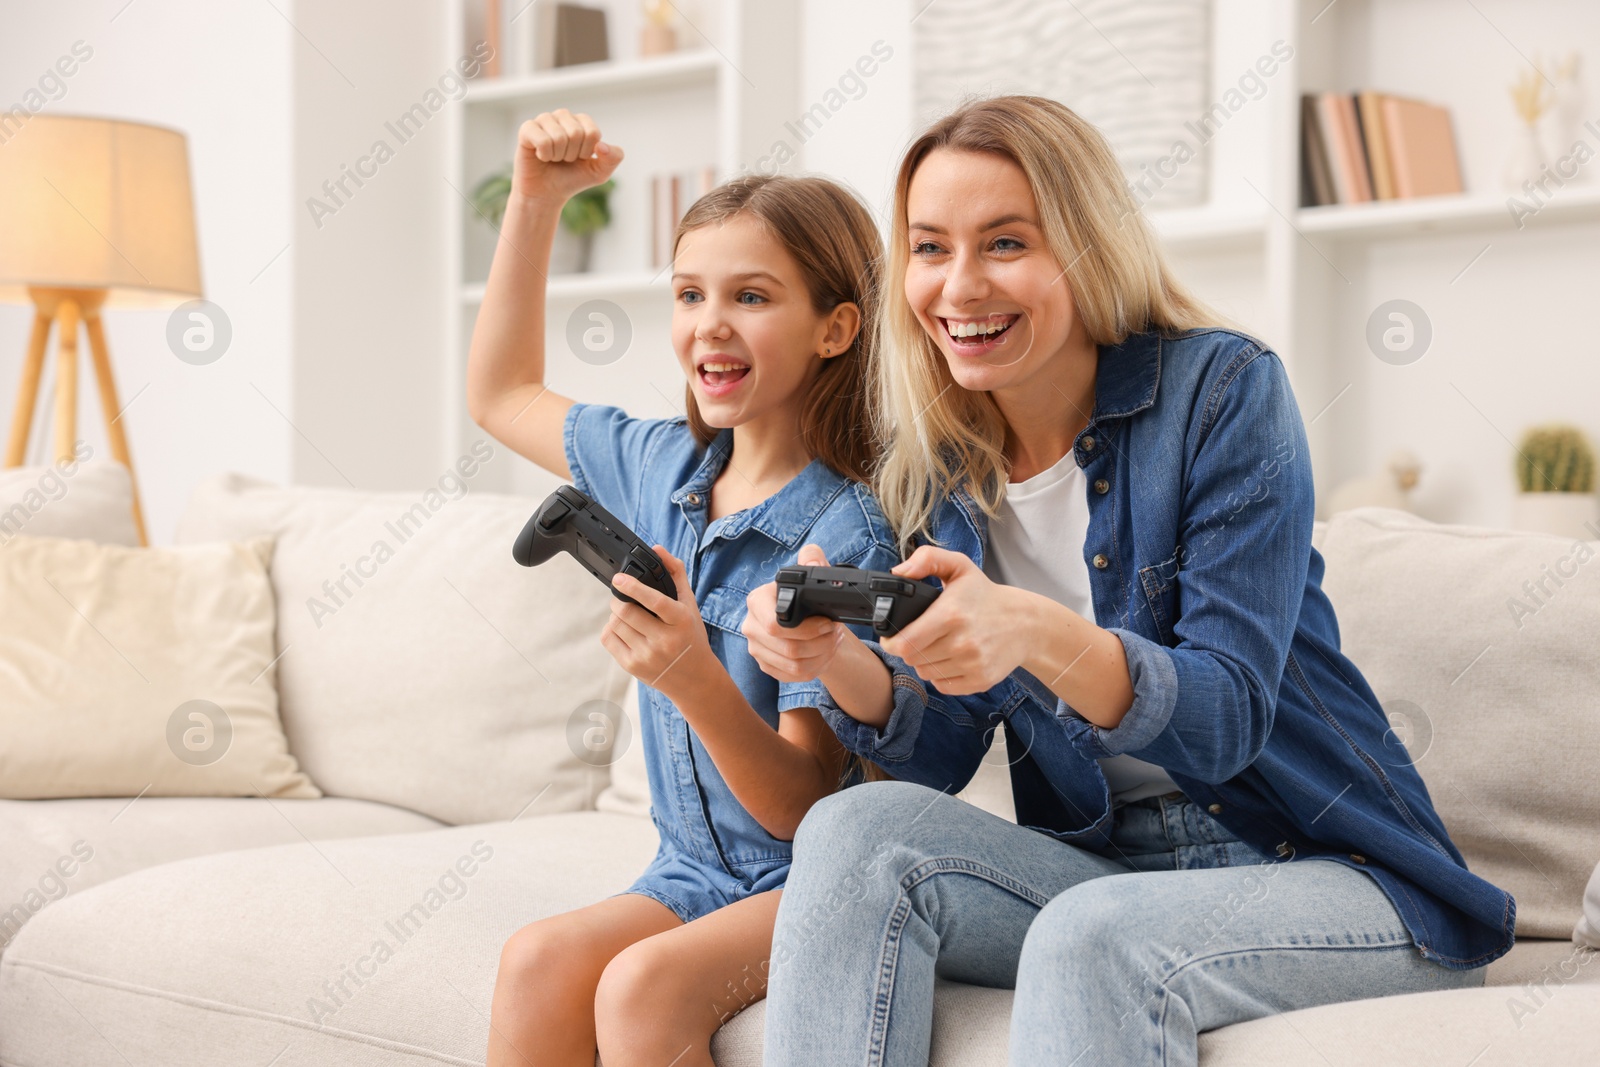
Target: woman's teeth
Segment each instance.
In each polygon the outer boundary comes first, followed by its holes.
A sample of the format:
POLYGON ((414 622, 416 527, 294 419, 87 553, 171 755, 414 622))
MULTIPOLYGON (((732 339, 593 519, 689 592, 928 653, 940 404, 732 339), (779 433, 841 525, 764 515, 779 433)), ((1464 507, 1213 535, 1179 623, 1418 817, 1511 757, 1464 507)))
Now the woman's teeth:
POLYGON ((1015 320, 1009 319, 1004 321, 962 322, 946 321, 947 332, 952 338, 961 339, 976 337, 990 338, 1004 332, 1015 320))

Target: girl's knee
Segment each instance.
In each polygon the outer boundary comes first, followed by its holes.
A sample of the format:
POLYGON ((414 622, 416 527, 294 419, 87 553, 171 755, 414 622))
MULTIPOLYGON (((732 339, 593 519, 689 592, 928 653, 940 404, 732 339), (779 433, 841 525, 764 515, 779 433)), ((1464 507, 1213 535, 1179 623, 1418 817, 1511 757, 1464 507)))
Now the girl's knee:
POLYGON ((584 938, 558 915, 525 926, 515 932, 502 946, 497 981, 515 984, 538 982, 547 983, 582 959, 588 946, 584 938))
POLYGON ((649 1045, 656 1039, 678 1039, 688 1030, 714 1032, 717 1024, 711 1004, 695 1005, 684 983, 683 961, 676 958, 669 948, 646 939, 622 951, 608 963, 601 975, 594 1001, 596 1029, 602 1056, 608 1043, 625 1034, 629 1046, 649 1045))

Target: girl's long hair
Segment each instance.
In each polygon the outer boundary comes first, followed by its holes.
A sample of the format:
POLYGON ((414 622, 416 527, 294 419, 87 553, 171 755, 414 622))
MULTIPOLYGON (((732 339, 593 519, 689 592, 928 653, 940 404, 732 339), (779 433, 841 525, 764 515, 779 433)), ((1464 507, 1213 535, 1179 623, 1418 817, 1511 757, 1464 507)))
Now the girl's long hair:
POLYGON ((1032 96, 1003 96, 973 101, 934 123, 908 149, 899 168, 884 285, 889 296, 880 309, 880 346, 873 364, 877 433, 886 446, 873 478, 878 500, 906 550, 914 536, 928 536, 936 503, 957 488, 966 488, 991 517, 1003 499, 1009 465, 1004 453, 1005 421, 990 394, 958 387, 936 342, 928 336, 903 296, 909 253, 907 192, 919 165, 936 149, 997 154, 1016 163, 1028 180, 1048 246, 1069 280, 1076 314, 1097 346, 1115 344, 1140 331, 1174 332, 1229 323, 1178 282, 1129 189, 1122 170, 1100 131, 1058 101, 1032 96))
MULTIPOLYGON (((673 252, 686 234, 705 225, 718 225, 737 215, 747 215, 761 222, 796 261, 805 280, 814 311, 825 315, 843 303, 855 303, 861 312, 861 326, 852 344, 842 353, 823 360, 809 388, 800 416, 801 437, 808 455, 819 458, 839 473, 863 482, 870 480, 875 450, 869 418, 869 367, 873 360, 882 249, 880 236, 868 210, 852 192, 825 178, 751 175, 733 179, 703 196, 692 205, 677 228, 673 252)), ((708 444, 719 432, 700 417, 692 386, 687 384, 685 408, 691 429, 699 443, 708 444)))

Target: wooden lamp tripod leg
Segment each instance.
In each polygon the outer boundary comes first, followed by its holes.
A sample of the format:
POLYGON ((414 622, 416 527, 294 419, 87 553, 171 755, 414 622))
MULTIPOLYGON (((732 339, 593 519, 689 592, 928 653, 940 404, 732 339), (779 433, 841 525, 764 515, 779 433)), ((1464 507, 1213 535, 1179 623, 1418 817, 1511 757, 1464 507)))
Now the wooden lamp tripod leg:
POLYGON ((58 355, 55 402, 55 440, 54 457, 56 462, 75 462, 78 369, 77 360, 78 330, 81 310, 75 300, 65 299, 58 304, 56 320, 58 355))
POLYGON ((52 319, 42 310, 36 309, 29 344, 17 393, 4 462, 4 467, 17 467, 24 464, 52 319))
POLYGON ((124 430, 101 317, 97 307, 86 314, 85 324, 111 451, 114 458, 127 468, 132 488, 133 515, 141 545, 148 545, 138 487, 124 430))

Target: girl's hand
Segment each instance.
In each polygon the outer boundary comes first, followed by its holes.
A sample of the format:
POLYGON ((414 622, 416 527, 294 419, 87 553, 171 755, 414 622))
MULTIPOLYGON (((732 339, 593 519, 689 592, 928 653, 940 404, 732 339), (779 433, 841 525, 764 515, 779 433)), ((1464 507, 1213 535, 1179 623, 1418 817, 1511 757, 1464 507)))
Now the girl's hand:
MULTIPOLYGON (((806 619, 794 628, 781 627, 776 618, 776 582, 761 585, 747 595, 747 613, 740 630, 747 640, 750 653, 764 672, 781 682, 800 683, 819 678, 833 662, 842 640, 855 638, 847 629, 832 620, 817 616, 806 619)), ((827 566, 827 560, 818 545, 806 544, 799 553, 796 562, 800 566, 827 566)))
POLYGON ((992 582, 968 556, 925 544, 892 570, 894 574, 915 579, 937 576, 943 582, 943 592, 921 616, 898 634, 880 640, 881 648, 904 660, 918 675, 945 695, 966 695, 985 691, 1002 681, 1025 661, 1030 633, 1028 604, 1022 591, 992 582))
POLYGON ((705 625, 686 575, 684 565, 659 544, 653 548, 664 563, 676 586, 678 597, 675 601, 631 576, 620 572, 613 579, 614 588, 639 602, 635 605, 613 598, 611 616, 601 634, 602 645, 629 674, 681 704, 677 695, 703 677, 708 669, 721 666, 711 651, 705 625))
POLYGON ((597 126, 587 113, 575 115, 565 109, 559 109, 523 122, 518 133, 518 143, 513 166, 513 189, 521 197, 560 205, 580 191, 600 184, 609 178, 623 159, 624 153, 620 147, 604 143, 597 126))

